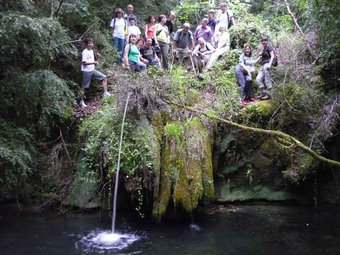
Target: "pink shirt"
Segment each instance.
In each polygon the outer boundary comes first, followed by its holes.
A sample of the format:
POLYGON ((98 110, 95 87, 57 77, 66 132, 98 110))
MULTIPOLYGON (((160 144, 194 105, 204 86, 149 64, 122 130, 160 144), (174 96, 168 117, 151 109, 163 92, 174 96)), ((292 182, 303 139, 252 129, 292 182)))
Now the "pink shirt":
POLYGON ((149 38, 154 38, 154 35, 155 25, 151 25, 147 24, 147 33, 146 37, 149 38))

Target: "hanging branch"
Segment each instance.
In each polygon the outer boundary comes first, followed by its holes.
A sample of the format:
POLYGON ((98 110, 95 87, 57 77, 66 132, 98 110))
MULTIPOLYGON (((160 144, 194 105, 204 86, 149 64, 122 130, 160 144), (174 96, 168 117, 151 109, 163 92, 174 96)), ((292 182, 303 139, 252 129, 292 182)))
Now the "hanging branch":
POLYGON ((281 131, 273 130, 269 130, 258 128, 247 126, 233 122, 229 120, 224 119, 218 116, 212 112, 203 112, 191 107, 184 105, 179 104, 171 101, 165 101, 168 103, 175 106, 180 107, 189 111, 199 114, 201 114, 211 119, 214 119, 233 127, 244 130, 249 131, 260 134, 265 134, 270 136, 282 143, 286 145, 294 145, 300 148, 315 158, 319 160, 335 166, 340 167, 340 162, 338 161, 326 158, 316 152, 305 145, 297 139, 281 131))
POLYGON ((82 42, 84 38, 87 34, 94 26, 99 20, 97 20, 78 38, 80 39, 70 41, 64 42, 58 45, 58 46, 70 43, 73 43, 82 42))
POLYGON ((316 58, 313 52, 312 51, 312 50, 309 43, 308 42, 302 29, 298 23, 298 22, 294 14, 291 10, 289 4, 287 0, 284 0, 284 2, 285 2, 288 13, 290 14, 295 25, 298 29, 303 38, 303 39, 305 42, 309 52, 315 61, 316 58))

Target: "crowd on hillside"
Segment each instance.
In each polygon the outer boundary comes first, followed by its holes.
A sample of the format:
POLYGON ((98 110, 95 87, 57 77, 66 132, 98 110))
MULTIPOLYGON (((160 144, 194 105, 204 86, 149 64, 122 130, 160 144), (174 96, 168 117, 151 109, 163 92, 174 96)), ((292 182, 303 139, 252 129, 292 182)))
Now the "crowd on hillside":
MULTIPOLYGON (((180 29, 176 30, 173 21, 176 15, 172 10, 166 15, 150 15, 142 33, 139 25, 139 21, 135 14, 133 5, 129 4, 125 13, 120 7, 115 9, 113 18, 110 23, 113 39, 113 47, 118 53, 114 63, 134 72, 140 72, 152 65, 164 69, 169 69, 175 64, 183 64, 188 71, 192 71, 200 77, 203 72, 211 69, 214 64, 230 47, 230 39, 229 28, 236 25, 235 17, 226 3, 220 3, 218 12, 212 9, 208 13, 207 18, 203 18, 200 25, 192 32, 190 23, 184 23, 180 29)), ((252 60, 252 49, 249 43, 245 45, 236 68, 236 76, 240 91, 240 101, 243 106, 256 99, 251 96, 252 74, 255 70, 254 65, 258 62, 262 63, 256 79, 261 92, 258 98, 264 100, 273 97, 272 86, 271 69, 275 55, 275 51, 268 41, 268 37, 262 37, 261 41, 263 48, 261 54, 256 60, 252 60)), ((95 69, 97 63, 92 49, 94 45, 92 38, 87 38, 85 42, 86 46, 82 54, 82 65, 83 79, 81 89, 81 107, 86 107, 84 100, 84 90, 89 87, 92 77, 102 82, 104 92, 103 96, 111 95, 107 90, 107 77, 95 69)))

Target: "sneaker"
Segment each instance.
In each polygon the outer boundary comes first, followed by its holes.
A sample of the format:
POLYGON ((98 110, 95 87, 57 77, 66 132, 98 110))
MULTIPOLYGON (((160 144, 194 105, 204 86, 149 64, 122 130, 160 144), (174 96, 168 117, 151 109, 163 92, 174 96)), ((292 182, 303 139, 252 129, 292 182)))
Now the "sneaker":
POLYGON ((82 108, 88 107, 87 106, 84 101, 85 100, 81 100, 79 104, 82 108))
POLYGON ((247 106, 248 105, 248 101, 246 100, 241 100, 241 103, 243 107, 247 106))
POLYGON ((112 95, 108 92, 104 92, 103 95, 103 97, 107 97, 112 95))
POLYGON ((261 97, 260 100, 267 100, 271 98, 267 95, 265 95, 261 97))
POLYGON ((256 101, 256 99, 252 97, 248 98, 247 100, 251 102, 256 101))

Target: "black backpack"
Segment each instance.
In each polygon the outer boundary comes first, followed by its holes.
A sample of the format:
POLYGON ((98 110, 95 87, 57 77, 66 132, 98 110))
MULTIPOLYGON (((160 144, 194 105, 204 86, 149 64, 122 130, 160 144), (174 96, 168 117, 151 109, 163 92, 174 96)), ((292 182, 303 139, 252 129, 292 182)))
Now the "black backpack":
MULTIPOLYGON (((278 59, 277 55, 276 50, 273 46, 272 49, 273 47, 274 58, 272 64, 272 66, 276 66, 274 67, 278 66, 278 59)), ((263 50, 266 51, 267 51, 269 56, 270 56, 270 52, 267 48, 267 47, 263 50)))

